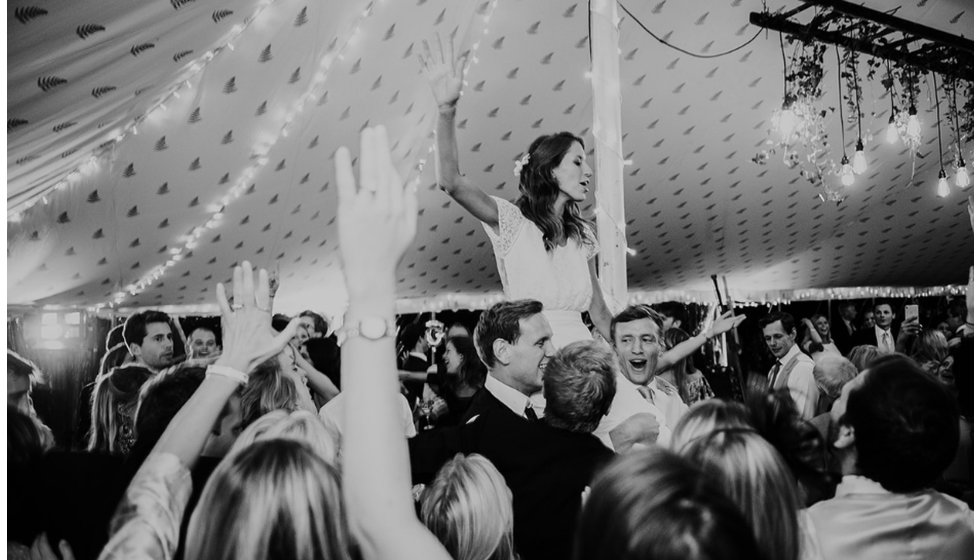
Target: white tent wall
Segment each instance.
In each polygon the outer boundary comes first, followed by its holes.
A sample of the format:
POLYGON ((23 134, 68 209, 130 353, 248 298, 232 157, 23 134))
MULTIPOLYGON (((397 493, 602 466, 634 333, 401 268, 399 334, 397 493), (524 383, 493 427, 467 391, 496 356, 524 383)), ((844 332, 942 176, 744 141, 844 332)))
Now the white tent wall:
MULTIPOLYGON (((276 310, 340 309, 344 299, 336 247, 332 152, 342 144, 357 150, 358 131, 367 124, 386 124, 399 168, 410 179, 421 171, 419 236, 398 272, 403 311, 484 306, 501 296, 492 251, 480 224, 435 187, 433 141, 435 107, 416 56, 437 31, 461 50, 474 50, 458 115, 461 166, 490 193, 512 199, 518 192, 512 164, 539 134, 567 129, 586 138, 587 152, 593 150, 587 3, 568 0, 248 1, 157 0, 145 2, 19 0, 8 4, 8 302, 17 305, 118 306, 125 308, 171 305, 187 310, 212 303, 214 282, 228 280, 232 265, 245 259, 277 271, 282 285, 276 310)), ((735 299, 825 298, 888 294, 863 287, 932 287, 965 283, 974 256, 967 204, 973 186, 936 197, 939 149, 932 83, 923 83, 918 105, 924 129, 918 156, 881 140, 890 105, 881 83, 865 81, 864 122, 870 165, 839 205, 819 199, 821 191, 775 157, 763 166, 751 161, 767 144, 770 115, 783 101, 778 33, 763 33, 748 46, 722 58, 700 59, 669 49, 627 19, 620 24, 623 152, 633 163, 625 168, 626 234, 636 256, 627 259, 629 291, 641 299, 712 300, 711 274, 725 275, 735 299)), ((748 23, 749 13, 764 8, 758 1, 627 1, 622 3, 659 36, 694 53, 719 53, 750 40, 757 30, 748 23)), ((964 0, 900 3, 872 0, 866 6, 973 39, 973 6, 964 0)), ((836 63, 831 48, 824 60, 824 104, 836 108, 836 63)), ((836 111, 827 117, 831 153, 842 155, 836 111)), ((951 129, 943 122, 943 150, 948 172, 952 170, 951 129)), ((858 128, 849 123, 845 138, 851 153, 858 128)), ((969 170, 973 170, 973 144, 962 146, 969 170)), ((769 3, 771 11, 796 2, 769 3)))

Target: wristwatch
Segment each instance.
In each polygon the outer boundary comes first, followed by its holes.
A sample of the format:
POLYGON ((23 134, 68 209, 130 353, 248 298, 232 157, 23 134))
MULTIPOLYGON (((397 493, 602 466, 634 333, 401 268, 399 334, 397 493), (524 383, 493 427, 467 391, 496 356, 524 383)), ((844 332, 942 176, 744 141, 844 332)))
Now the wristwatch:
POLYGON ((385 318, 378 316, 366 316, 351 324, 340 329, 339 333, 346 340, 356 337, 360 337, 370 340, 379 340, 383 338, 396 336, 397 331, 397 327, 394 320, 385 318))

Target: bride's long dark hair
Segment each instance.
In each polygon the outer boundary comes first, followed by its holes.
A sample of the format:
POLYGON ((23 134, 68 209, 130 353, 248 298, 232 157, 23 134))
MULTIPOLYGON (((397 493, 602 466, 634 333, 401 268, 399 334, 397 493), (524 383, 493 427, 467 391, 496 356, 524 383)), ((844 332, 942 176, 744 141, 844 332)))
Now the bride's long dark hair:
POLYGON ((560 192, 559 185, 552 172, 561 162, 565 154, 576 141, 584 148, 584 143, 582 139, 568 132, 560 132, 555 134, 540 136, 528 147, 529 161, 521 168, 519 189, 521 194, 515 203, 522 213, 542 231, 545 247, 550 253, 562 240, 573 239, 584 245, 595 245, 594 229, 590 223, 581 216, 577 202, 570 200, 566 203, 559 217, 553 213, 554 203, 560 192))

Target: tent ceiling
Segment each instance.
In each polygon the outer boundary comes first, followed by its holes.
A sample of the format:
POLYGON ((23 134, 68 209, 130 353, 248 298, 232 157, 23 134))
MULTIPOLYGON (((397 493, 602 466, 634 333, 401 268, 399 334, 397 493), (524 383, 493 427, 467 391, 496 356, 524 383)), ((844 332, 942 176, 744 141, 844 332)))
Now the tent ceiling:
MULTIPOLYGON (((91 305, 106 301, 168 260, 194 230, 209 223, 226 196, 226 207, 185 256, 135 296, 127 294, 123 306, 211 303, 214 282, 229 279, 232 265, 244 259, 279 271, 283 308, 329 307, 342 291, 336 247, 332 153, 340 144, 356 147, 358 131, 367 124, 386 124, 401 170, 413 176, 422 161, 419 236, 399 271, 400 297, 427 299, 500 290, 489 243, 477 222, 434 187, 432 142, 435 108, 417 60, 422 42, 436 29, 462 49, 479 43, 457 119, 463 170, 494 195, 516 196, 513 162, 537 135, 564 129, 583 136, 591 151, 592 97, 588 68, 587 3, 564 0, 309 2, 303 0, 133 3, 84 0, 69 4, 21 0, 8 4, 8 209, 46 192, 45 200, 8 223, 8 301, 15 304, 91 305)), ((882 143, 890 101, 879 83, 867 83, 865 129, 876 138, 868 147, 869 167, 840 206, 819 200, 820 190, 774 158, 762 166, 751 160, 766 144, 770 114, 781 102, 781 65, 778 35, 764 33, 744 49, 722 58, 697 59, 661 45, 627 18, 621 26, 624 155, 634 161, 624 172, 628 240, 638 254, 628 260, 630 290, 710 292, 709 274, 725 275, 735 293, 847 286, 964 284, 974 254, 966 200, 973 187, 937 199, 938 149, 931 85, 919 97, 924 139, 914 163, 905 148, 882 143)), ((692 52, 719 53, 745 42, 757 31, 747 24, 749 12, 763 9, 759 2, 670 1, 624 3, 657 34, 692 52)), ((865 5, 972 39, 973 3, 960 0, 901 3, 873 0, 865 5)), ((825 59, 827 103, 836 97, 832 48, 825 59)), ((830 149, 840 155, 840 124, 829 117, 830 149)), ((944 155, 949 163, 951 129, 943 128, 944 155)), ((847 131, 849 145, 857 134, 853 124, 847 131)), ((963 147, 972 168, 972 145, 963 147)))

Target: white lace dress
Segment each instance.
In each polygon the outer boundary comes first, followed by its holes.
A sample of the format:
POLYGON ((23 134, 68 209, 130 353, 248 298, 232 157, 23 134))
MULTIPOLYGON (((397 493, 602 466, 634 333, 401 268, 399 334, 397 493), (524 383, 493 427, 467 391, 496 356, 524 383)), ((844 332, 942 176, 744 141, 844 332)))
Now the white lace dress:
POLYGON ((593 339, 582 321, 581 314, 589 308, 592 298, 592 287, 589 262, 598 251, 597 243, 584 245, 572 240, 550 252, 546 251, 541 230, 521 213, 516 205, 497 197, 491 197, 496 202, 498 211, 498 233, 484 223, 484 228, 492 243, 505 295, 509 300, 534 299, 542 303, 553 332, 552 341, 556 349, 576 341, 593 339))

